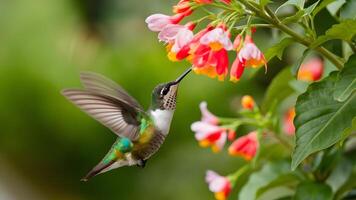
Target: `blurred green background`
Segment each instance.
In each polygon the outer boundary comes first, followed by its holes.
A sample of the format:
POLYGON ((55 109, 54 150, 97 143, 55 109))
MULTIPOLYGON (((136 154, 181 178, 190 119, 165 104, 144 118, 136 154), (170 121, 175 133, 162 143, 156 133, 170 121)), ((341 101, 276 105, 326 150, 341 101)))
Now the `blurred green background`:
MULTIPOLYGON (((173 80, 188 67, 188 63, 173 63, 167 60, 164 46, 157 41, 157 35, 147 29, 143 19, 155 12, 169 13, 175 1, 157 0, 144 1, 138 0, 14 0, 0 2, 0 185, 0 200, 25 199, 77 200, 82 199, 118 199, 123 200, 134 199, 171 200, 194 199, 214 199, 204 181, 205 169, 212 169, 224 174, 232 172, 244 162, 239 158, 229 158, 226 153, 212 154, 211 150, 199 148, 189 127, 192 122, 200 119, 198 104, 205 99, 211 110, 218 115, 233 116, 239 105, 239 96, 246 94, 254 95, 259 102, 271 77, 276 73, 271 64, 269 73, 265 77, 263 71, 253 78, 248 77, 239 83, 221 82, 192 74, 181 84, 178 101, 178 106, 171 129, 171 133, 158 153, 149 161, 144 169, 135 167, 118 169, 96 177, 87 183, 79 181, 106 153, 115 139, 115 135, 82 112, 59 94, 61 89, 71 87, 80 87, 79 72, 84 70, 97 72, 109 77, 120 84, 145 107, 149 107, 151 91, 157 83, 173 80)), ((258 32, 255 41, 264 50, 272 41, 263 41, 262 35, 271 33, 258 32)), ((237 195, 231 195, 234 200, 237 195)))

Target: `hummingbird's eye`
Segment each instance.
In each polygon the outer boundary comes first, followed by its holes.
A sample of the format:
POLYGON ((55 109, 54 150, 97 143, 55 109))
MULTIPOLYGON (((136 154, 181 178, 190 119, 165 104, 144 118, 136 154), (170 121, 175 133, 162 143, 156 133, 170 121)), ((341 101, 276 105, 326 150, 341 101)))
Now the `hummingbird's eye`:
POLYGON ((163 87, 161 91, 161 94, 162 96, 167 94, 169 90, 169 88, 167 87, 163 87))

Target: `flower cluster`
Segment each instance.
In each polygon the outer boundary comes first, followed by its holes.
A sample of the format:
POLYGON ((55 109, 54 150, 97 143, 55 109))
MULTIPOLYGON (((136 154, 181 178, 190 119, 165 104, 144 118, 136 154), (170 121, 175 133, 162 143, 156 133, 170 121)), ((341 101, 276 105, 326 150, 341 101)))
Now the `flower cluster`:
MULTIPOLYGON (((239 34, 235 38, 233 44, 231 40, 231 30, 234 26, 237 20, 227 20, 228 16, 216 19, 201 30, 194 33, 195 27, 206 18, 181 24, 182 20, 190 15, 198 8, 204 6, 213 4, 213 0, 180 0, 177 5, 173 6, 173 16, 161 14, 154 14, 148 17, 146 21, 150 30, 155 32, 159 32, 158 37, 159 40, 166 43, 166 47, 168 54, 168 58, 173 61, 180 61, 185 59, 192 64, 194 71, 198 74, 202 74, 212 78, 216 77, 220 80, 224 80, 228 74, 230 65, 228 51, 236 51, 236 57, 231 66, 230 71, 230 80, 234 82, 238 81, 241 77, 246 67, 251 67, 255 68, 263 65, 266 66, 266 60, 263 54, 254 43, 252 37, 254 30, 247 27, 239 34)), ((215 3, 218 4, 228 5, 232 2, 229 0, 221 0, 215 3)))
MULTIPOLYGON (((218 152, 222 150, 227 140, 233 141, 236 134, 234 129, 227 126, 225 128, 220 122, 218 117, 211 113, 207 108, 207 103, 203 101, 200 105, 200 108, 202 115, 201 121, 194 122, 190 128, 195 132, 195 137, 199 142, 200 146, 205 147, 211 147, 214 152, 218 152)), ((258 144, 257 136, 256 132, 252 132, 248 134, 240 137, 233 142, 232 143, 229 148, 229 154, 233 156, 240 156, 247 160, 251 160, 256 154, 259 145, 258 144)))

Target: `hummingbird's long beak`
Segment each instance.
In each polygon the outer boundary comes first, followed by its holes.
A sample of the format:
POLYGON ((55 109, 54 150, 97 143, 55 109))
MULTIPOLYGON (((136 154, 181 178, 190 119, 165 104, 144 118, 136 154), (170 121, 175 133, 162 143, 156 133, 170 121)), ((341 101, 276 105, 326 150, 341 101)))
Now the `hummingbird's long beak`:
POLYGON ((173 84, 177 84, 188 74, 192 71, 192 67, 189 68, 181 75, 173 82, 173 84))

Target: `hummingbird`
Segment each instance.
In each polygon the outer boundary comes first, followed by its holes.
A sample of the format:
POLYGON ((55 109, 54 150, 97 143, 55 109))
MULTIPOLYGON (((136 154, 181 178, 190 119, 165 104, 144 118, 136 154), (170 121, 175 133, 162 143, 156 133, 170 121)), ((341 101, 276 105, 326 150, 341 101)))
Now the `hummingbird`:
POLYGON ((175 80, 167 83, 162 83, 156 86, 152 93, 152 98, 150 107, 146 112, 138 102, 125 91, 122 87, 111 80, 101 75, 90 72, 81 72, 80 79, 84 89, 65 89, 61 92, 66 98, 90 116, 114 132, 118 137, 108 152, 100 162, 81 180, 86 181, 99 174, 124 166, 138 166, 143 168, 150 157, 157 152, 167 136, 169 132, 170 126, 176 107, 176 102, 178 87, 181 81, 192 69, 190 68, 175 80))

